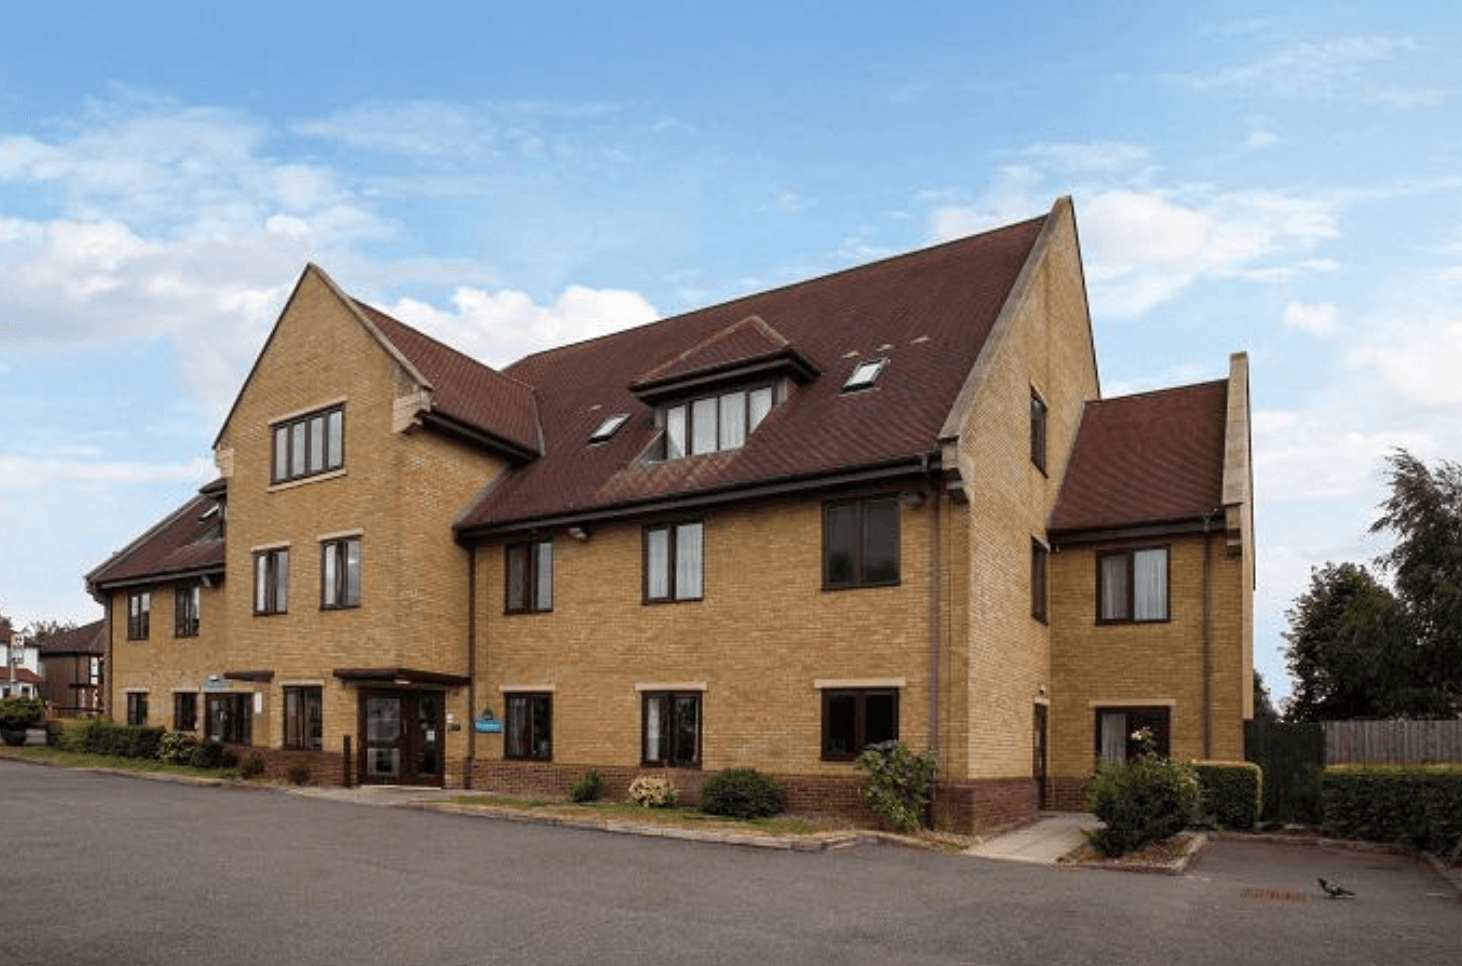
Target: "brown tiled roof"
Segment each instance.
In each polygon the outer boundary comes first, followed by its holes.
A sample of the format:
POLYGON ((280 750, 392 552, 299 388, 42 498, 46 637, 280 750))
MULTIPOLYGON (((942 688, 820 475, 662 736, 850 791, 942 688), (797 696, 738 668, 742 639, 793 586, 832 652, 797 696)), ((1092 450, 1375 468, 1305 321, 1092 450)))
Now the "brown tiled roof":
POLYGON ((1087 403, 1075 445, 1049 526, 1053 539, 1063 532, 1111 529, 1200 520, 1221 506, 1226 421, 1227 381, 1219 381, 1087 403))
POLYGON ((163 579, 195 573, 222 571, 224 564, 224 542, 218 513, 208 513, 218 505, 213 498, 200 493, 88 575, 88 584, 99 589, 146 579, 163 579))
POLYGON ((540 452, 537 412, 533 389, 410 327, 364 303, 356 301, 356 305, 396 349, 401 352, 431 385, 433 392, 432 404, 435 411, 520 449, 535 453, 540 452))
POLYGON ((783 359, 801 372, 798 381, 803 382, 818 370, 814 362, 807 359, 779 332, 758 316, 752 315, 734 323, 637 377, 631 382, 631 389, 642 398, 658 387, 667 387, 760 363, 770 363, 783 359))
POLYGON ((107 639, 105 620, 99 620, 82 626, 48 636, 36 642, 42 655, 51 655, 64 653, 105 654, 107 639))
POLYGON ((537 389, 545 455, 515 472, 467 512, 459 526, 467 529, 517 525, 536 520, 757 485, 916 462, 937 449, 940 429, 1046 222, 1045 217, 741 299, 589 341, 533 355, 505 369, 505 374, 537 389), (747 325, 735 339, 716 339, 753 315, 823 371, 770 414, 740 449, 656 463, 638 459, 655 437, 652 408, 635 397, 630 386, 666 360, 710 358, 715 344, 745 352, 741 336, 767 347, 765 330, 747 325), (844 394, 841 386, 858 361, 882 357, 889 361, 874 389, 844 394), (631 420, 609 441, 591 446, 586 441, 605 415, 628 412, 631 420))
MULTIPOLYGON (((40 684, 44 683, 44 679, 39 676, 28 668, 20 667, 17 671, 16 677, 19 683, 34 684, 40 684)), ((0 681, 8 682, 10 679, 10 669, 4 665, 0 665, 0 681)))

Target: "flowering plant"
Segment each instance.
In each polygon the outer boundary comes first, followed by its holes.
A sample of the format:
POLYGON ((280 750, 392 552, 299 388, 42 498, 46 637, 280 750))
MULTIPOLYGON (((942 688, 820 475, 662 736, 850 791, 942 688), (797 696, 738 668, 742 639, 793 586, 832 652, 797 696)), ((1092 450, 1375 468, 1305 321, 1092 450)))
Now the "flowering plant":
POLYGON ((667 778, 658 776, 640 775, 631 782, 628 791, 630 800, 644 807, 664 808, 674 806, 678 798, 678 788, 667 778))

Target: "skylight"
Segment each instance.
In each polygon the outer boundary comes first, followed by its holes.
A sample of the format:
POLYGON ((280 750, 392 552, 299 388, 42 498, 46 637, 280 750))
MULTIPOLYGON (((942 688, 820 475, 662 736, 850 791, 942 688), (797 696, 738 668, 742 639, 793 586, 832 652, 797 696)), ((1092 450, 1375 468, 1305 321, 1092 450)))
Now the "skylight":
POLYGON ((874 385, 887 363, 887 359, 881 358, 859 363, 842 387, 842 392, 848 392, 866 389, 874 385))
POLYGON ((618 413, 607 417, 589 437, 588 442, 592 444, 608 440, 628 421, 630 413, 618 413))

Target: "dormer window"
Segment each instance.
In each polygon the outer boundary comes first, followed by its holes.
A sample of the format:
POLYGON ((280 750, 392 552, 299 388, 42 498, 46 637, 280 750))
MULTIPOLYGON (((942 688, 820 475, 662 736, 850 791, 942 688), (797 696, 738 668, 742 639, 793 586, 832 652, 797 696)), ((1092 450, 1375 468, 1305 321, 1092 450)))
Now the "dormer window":
POLYGON ((707 396, 668 406, 664 409, 665 439, 665 458, 670 459, 740 448, 772 408, 774 397, 772 386, 766 385, 707 396))
POLYGON ((630 414, 626 413, 618 413, 605 418, 589 437, 588 444, 594 444, 606 441, 614 436, 623 425, 628 421, 630 414))
POLYGON ((852 392, 870 388, 875 384, 887 363, 887 358, 880 358, 859 363, 842 387, 842 392, 852 392))

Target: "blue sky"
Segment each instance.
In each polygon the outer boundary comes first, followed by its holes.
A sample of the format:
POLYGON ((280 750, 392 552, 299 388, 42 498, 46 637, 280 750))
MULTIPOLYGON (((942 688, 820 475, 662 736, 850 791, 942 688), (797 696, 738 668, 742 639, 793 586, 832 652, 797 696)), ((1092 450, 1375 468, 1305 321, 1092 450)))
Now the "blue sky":
POLYGON ((1034 5, 747 2, 735 5, 554 3, 82 3, 57 1, 8 9, 0 36, 0 610, 19 622, 99 617, 81 577, 213 477, 210 446, 233 396, 305 261, 316 260, 347 290, 496 365, 546 347, 1043 213, 1059 194, 1075 197, 1105 395, 1221 377, 1231 350, 1251 353, 1258 530, 1257 662, 1275 692, 1288 691, 1280 651, 1285 609, 1325 560, 1368 560, 1383 547, 1365 534, 1384 492, 1383 455, 1401 445, 1427 460, 1462 458, 1462 35, 1456 5, 1440 3, 1061 3, 1034 5))

